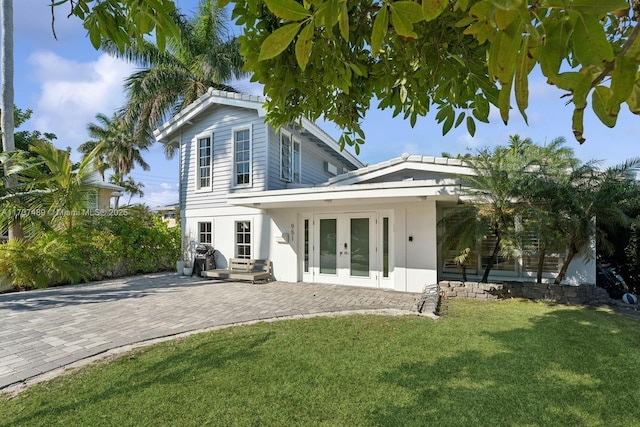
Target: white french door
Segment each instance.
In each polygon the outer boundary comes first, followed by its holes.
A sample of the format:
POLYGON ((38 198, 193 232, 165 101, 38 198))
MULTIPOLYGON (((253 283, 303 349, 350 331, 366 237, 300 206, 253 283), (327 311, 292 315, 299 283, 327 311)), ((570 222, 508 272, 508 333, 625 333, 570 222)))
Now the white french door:
POLYGON ((314 215, 313 275, 315 282, 376 287, 378 283, 376 250, 377 242, 376 213, 345 213, 344 214, 320 215, 314 215))

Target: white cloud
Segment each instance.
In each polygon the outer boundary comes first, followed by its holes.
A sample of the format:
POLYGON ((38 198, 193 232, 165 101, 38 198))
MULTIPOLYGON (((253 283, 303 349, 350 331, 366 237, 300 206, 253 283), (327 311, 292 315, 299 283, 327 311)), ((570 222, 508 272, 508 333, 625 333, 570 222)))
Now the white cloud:
MULTIPOLYGON (((131 200, 131 204, 143 203, 152 208, 177 203, 179 197, 177 184, 169 184, 165 183, 157 184, 152 184, 146 183, 146 187, 144 189, 144 195, 142 198, 136 197, 131 200)), ((123 197, 125 204, 128 200, 128 194, 123 197)))
POLYGON ((486 140, 478 137, 472 136, 468 133, 466 133, 461 135, 457 138, 456 142, 465 149, 476 149, 485 145, 486 145, 486 140))
POLYGON ((417 143, 409 142, 411 143, 405 143, 403 146, 402 152, 397 156, 399 156, 405 153, 412 154, 421 154, 421 151, 417 143))
POLYGON ((61 147, 69 146, 74 147, 88 139, 86 125, 94 120, 97 113, 103 113, 109 116, 125 102, 122 87, 124 79, 132 73, 133 66, 103 53, 96 61, 80 62, 67 59, 48 51, 37 51, 28 58, 33 68, 33 77, 40 88, 40 92, 32 120, 32 124, 35 129, 55 133, 58 137, 57 145, 61 147))

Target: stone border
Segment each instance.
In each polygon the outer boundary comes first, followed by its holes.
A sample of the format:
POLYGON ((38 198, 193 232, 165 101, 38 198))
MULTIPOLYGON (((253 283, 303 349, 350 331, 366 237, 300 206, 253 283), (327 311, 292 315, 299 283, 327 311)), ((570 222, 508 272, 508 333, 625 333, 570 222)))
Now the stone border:
POLYGON ((552 301, 567 304, 609 304, 613 302, 609 297, 605 289, 592 285, 560 285, 541 283, 523 282, 486 283, 450 281, 439 281, 441 295, 446 298, 487 299, 493 300, 511 298, 522 298, 552 301))

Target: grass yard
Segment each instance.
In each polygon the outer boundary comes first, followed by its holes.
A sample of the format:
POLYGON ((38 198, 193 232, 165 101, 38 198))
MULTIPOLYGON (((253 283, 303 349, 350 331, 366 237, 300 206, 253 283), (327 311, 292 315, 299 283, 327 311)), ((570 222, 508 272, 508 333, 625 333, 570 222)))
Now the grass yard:
POLYGON ((0 425, 33 426, 130 426, 317 426, 631 426, 640 423, 640 323, 606 311, 517 300, 490 302, 455 300, 448 303, 445 317, 438 320, 414 317, 356 316, 285 321, 232 328, 156 345, 130 353, 108 364, 96 364, 69 375, 33 387, 14 398, 0 397, 0 425))

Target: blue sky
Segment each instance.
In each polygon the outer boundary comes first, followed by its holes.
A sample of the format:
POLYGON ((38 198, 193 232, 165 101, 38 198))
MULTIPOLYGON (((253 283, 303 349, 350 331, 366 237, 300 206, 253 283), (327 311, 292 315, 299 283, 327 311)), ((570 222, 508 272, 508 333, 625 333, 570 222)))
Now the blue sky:
MULTIPOLYGON (((32 118, 25 128, 55 133, 59 137, 56 143, 61 149, 69 146, 74 149, 88 138, 85 127, 100 113, 110 115, 124 103, 123 80, 135 70, 134 66, 93 49, 79 20, 75 18, 66 19, 67 12, 64 6, 57 11, 55 27, 58 41, 52 35, 49 0, 14 0, 15 101, 18 108, 35 110, 32 118)), ((543 78, 535 73, 530 76, 529 126, 525 124, 517 111, 513 110, 508 127, 503 124, 497 111, 492 111, 489 124, 478 123, 476 134, 471 138, 463 125, 443 137, 441 127, 435 120, 435 114, 420 119, 414 128, 399 117, 391 118, 391 111, 371 110, 365 119, 363 127, 367 137, 359 157, 365 163, 372 164, 399 156, 403 153, 430 155, 439 155, 443 152, 462 153, 484 147, 507 143, 509 135, 518 134, 539 143, 563 136, 581 160, 602 159, 605 165, 619 163, 631 157, 640 156, 640 117, 632 115, 624 106, 615 129, 610 129, 601 124, 591 112, 585 113, 585 144, 579 145, 572 136, 571 126, 572 108, 560 97, 563 93, 554 87, 546 84, 543 78)), ((159 145, 155 144, 145 156, 152 169, 148 173, 135 168, 131 176, 145 183, 145 196, 141 201, 152 207, 177 201, 178 160, 166 160, 159 145)), ((198 0, 176 0, 176 4, 186 13, 194 10, 198 0)), ((260 87, 240 81, 238 89, 261 95, 260 87)), ((340 132, 331 125, 321 124, 324 129, 337 139, 340 132)))

